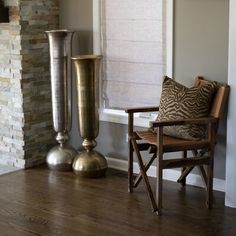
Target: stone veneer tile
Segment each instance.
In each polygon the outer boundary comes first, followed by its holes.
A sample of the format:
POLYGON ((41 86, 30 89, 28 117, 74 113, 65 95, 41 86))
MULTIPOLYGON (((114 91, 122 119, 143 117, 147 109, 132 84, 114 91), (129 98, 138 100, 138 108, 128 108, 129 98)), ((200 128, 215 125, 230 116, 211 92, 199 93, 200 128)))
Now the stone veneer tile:
POLYGON ((58 0, 5 0, 5 4, 9 6, 10 22, 6 23, 0 24, 0 117, 0 163, 23 168, 39 164, 45 161, 45 157, 49 147, 55 143, 54 134, 52 127, 51 100, 50 95, 50 78, 49 67, 48 44, 44 31, 58 28, 59 16, 59 4, 58 0))

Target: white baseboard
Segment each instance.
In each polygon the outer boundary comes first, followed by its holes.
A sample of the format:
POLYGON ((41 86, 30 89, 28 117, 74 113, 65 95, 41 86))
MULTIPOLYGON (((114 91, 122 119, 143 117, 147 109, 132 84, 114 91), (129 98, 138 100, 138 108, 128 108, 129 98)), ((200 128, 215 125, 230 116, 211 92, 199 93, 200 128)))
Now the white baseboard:
MULTIPOLYGON (((128 163, 127 161, 114 158, 106 157, 108 163, 108 167, 128 172, 127 171, 128 169, 128 163)), ((180 175, 180 171, 172 169, 167 169, 163 171, 163 177, 165 180, 176 181, 180 175)), ((192 174, 190 173, 187 178, 187 184, 200 187, 203 187, 202 180, 200 176, 196 174, 192 174)), ((225 192, 225 180, 214 178, 213 181, 213 189, 218 191, 225 192)), ((147 172, 148 176, 155 177, 156 177, 156 168, 155 166, 151 166, 147 172)), ((133 166, 134 173, 139 173, 139 168, 137 163, 135 162, 133 166)))

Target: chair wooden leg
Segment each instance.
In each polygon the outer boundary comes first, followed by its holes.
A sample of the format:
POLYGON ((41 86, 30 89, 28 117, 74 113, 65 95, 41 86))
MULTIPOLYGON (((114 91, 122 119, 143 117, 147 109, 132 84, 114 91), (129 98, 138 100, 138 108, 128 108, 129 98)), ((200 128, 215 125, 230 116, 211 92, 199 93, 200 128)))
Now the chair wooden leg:
POLYGON ((157 156, 157 169, 156 167, 157 177, 156 193, 157 209, 158 215, 161 215, 162 205, 162 195, 163 173, 162 160, 163 162, 163 128, 161 127, 159 127, 157 133, 157 141, 158 145, 157 156))
MULTIPOLYGON (((145 170, 147 171, 155 159, 156 157, 156 153, 154 153, 150 160, 145 164, 145 170)), ((137 177, 135 179, 133 186, 134 187, 136 188, 139 184, 142 179, 142 176, 140 172, 137 177)))
POLYGON ((211 144, 209 153, 209 157, 210 159, 209 164, 207 168, 208 169, 207 190, 207 199, 206 204, 209 209, 213 208, 212 207, 213 201, 213 178, 214 160, 214 153, 215 139, 215 135, 216 125, 217 124, 213 123, 209 126, 208 133, 209 140, 211 144))
POLYGON ((149 197, 151 201, 152 207, 154 212, 156 212, 158 208, 157 209, 157 205, 154 197, 153 194, 148 178, 148 176, 146 174, 146 170, 144 165, 142 159, 140 152, 139 152, 137 144, 135 140, 133 139, 131 139, 132 144, 137 157, 138 162, 140 169, 140 171, 145 183, 149 197))
POLYGON ((199 172, 201 176, 202 180, 206 190, 207 190, 207 182, 208 180, 206 172, 204 168, 204 166, 198 166, 199 172))
MULTIPOLYGON (((186 184, 186 176, 188 175, 183 176, 183 177, 178 179, 177 182, 182 183, 180 184, 184 187, 186 184)), ((187 158, 187 151, 185 151, 187 150, 183 151, 183 157, 184 159, 187 158)), ((186 169, 186 167, 183 167, 181 171, 182 175, 186 169)))
POLYGON ((210 209, 212 208, 213 200, 213 165, 214 167, 213 154, 214 156, 213 152, 210 152, 210 164, 208 166, 208 172, 207 189, 207 199, 206 204, 209 210, 210 209))
POLYGON ((183 179, 185 179, 185 184, 186 182, 186 177, 194 168, 192 165, 191 167, 187 167, 183 170, 181 175, 177 181, 178 183, 182 183, 183 179))
POLYGON ((133 192, 133 149, 131 140, 129 140, 129 150, 128 165, 128 192, 131 193, 133 192))
MULTIPOLYGON (((204 168, 204 166, 200 165, 202 166, 198 166, 198 169, 204 185, 206 190, 207 190, 207 176, 206 172, 204 168)), ((200 157, 205 156, 203 155, 207 152, 203 150, 199 152, 195 151, 193 151, 193 155, 200 157)))
MULTIPOLYGON (((156 166, 157 174, 157 178, 156 195, 157 207, 158 211, 158 215, 161 215, 162 203, 162 176, 163 178, 162 174, 161 161, 157 160, 157 168, 156 166)), ((158 157, 159 159, 159 156, 158 157)))

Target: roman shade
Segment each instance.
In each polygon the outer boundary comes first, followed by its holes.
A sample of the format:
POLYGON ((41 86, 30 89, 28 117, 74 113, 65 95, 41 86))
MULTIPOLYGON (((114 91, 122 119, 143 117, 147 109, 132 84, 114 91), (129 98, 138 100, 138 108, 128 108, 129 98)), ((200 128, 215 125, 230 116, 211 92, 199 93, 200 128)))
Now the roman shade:
POLYGON ((166 66, 165 53, 166 49, 165 40, 165 5, 162 0, 118 0, 114 1, 106 0, 101 0, 101 22, 103 63, 102 70, 102 99, 104 108, 123 109, 126 107, 132 107, 146 105, 155 105, 159 103, 162 85, 163 76, 166 66))

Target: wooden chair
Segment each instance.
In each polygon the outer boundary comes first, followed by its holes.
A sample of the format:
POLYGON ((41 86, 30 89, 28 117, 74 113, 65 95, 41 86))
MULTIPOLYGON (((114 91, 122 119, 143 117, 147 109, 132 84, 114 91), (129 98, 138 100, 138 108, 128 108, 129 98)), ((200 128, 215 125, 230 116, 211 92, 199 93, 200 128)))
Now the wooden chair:
MULTIPOLYGON (((144 180, 154 213, 155 212, 160 216, 162 205, 162 189, 163 169, 182 167, 182 173, 178 181, 184 185, 186 181, 186 177, 194 167, 198 167, 207 192, 207 196, 206 203, 208 208, 212 208, 213 192, 213 175, 214 149, 216 141, 216 136, 218 124, 223 112, 229 93, 229 86, 224 84, 219 84, 216 92, 214 96, 209 116, 207 117, 195 119, 188 119, 169 121, 159 121, 151 122, 151 127, 158 129, 156 134, 151 131, 134 131, 134 113, 159 111, 159 107, 145 107, 126 109, 128 116, 129 151, 128 166, 128 188, 129 192, 133 192, 133 188, 137 187, 142 178, 144 180), (203 140, 186 140, 169 136, 163 134, 163 126, 187 125, 185 124, 204 124, 208 129, 208 137, 203 140), (156 195, 156 200, 152 191, 147 174, 147 171, 157 157, 157 162, 156 195), (163 159, 163 153, 180 151, 183 154, 181 158, 167 159, 163 159), (135 152, 140 169, 140 172, 134 180, 133 173, 133 154, 135 152), (148 149, 151 156, 147 163, 144 164, 141 152, 148 149), (186 157, 189 150, 194 155, 191 157, 186 157), (206 171, 204 165, 208 167, 206 171)), ((201 77, 197 77, 195 80, 195 85, 198 86, 208 82, 201 77)))

